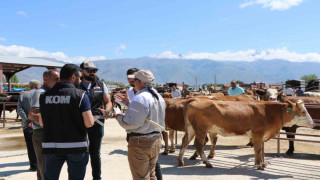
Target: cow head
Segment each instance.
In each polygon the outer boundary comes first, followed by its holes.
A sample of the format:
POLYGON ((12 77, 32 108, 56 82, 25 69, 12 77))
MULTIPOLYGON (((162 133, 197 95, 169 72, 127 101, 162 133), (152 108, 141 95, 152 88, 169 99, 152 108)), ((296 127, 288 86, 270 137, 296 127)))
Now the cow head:
POLYGON ((289 106, 287 109, 287 113, 291 113, 292 114, 291 118, 293 118, 287 123, 283 125, 286 127, 290 127, 294 125, 303 126, 312 128, 314 127, 314 123, 312 119, 304 105, 304 102, 301 100, 299 100, 295 103, 290 102, 292 101, 287 101, 285 102, 289 104, 289 106))
POLYGON ((267 99, 265 100, 270 101, 277 101, 278 93, 279 93, 277 89, 269 89, 271 88, 267 89, 266 93, 266 97, 267 99))

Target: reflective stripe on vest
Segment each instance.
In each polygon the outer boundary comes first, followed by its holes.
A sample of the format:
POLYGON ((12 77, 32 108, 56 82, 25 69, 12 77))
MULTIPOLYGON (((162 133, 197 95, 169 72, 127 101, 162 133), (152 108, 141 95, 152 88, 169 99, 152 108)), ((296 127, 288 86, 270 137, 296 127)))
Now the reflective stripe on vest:
POLYGON ((42 148, 77 148, 88 147, 88 142, 86 141, 82 142, 71 142, 63 143, 47 142, 43 142, 42 144, 42 148))
POLYGON ((102 116, 93 116, 94 118, 95 123, 96 122, 102 126, 105 126, 103 125, 105 124, 98 119, 103 119, 101 118, 105 119, 104 118, 103 114, 102 116))
POLYGON ((94 115, 94 117, 93 115, 94 119, 104 119, 104 116, 102 115, 94 115))

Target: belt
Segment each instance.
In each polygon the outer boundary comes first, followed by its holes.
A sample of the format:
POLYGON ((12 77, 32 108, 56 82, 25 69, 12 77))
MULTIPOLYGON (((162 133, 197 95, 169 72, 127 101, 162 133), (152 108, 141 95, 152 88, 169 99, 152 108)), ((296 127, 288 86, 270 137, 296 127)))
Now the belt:
POLYGON ((33 131, 38 132, 42 132, 43 128, 36 128, 38 129, 33 129, 33 131))
POLYGON ((144 134, 140 133, 129 133, 128 136, 131 137, 139 137, 153 134, 160 134, 160 132, 156 131, 155 131, 148 133, 144 134))
POLYGON ((131 137, 130 140, 132 142, 139 142, 137 143, 142 142, 149 142, 154 141, 161 138, 159 134, 158 136, 148 137, 131 137))

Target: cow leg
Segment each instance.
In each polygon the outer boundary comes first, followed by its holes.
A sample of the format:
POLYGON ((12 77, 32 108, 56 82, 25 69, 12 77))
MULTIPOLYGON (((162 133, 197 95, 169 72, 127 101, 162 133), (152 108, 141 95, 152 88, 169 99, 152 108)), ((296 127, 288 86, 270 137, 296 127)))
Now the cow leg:
MULTIPOLYGON (((286 153, 288 155, 293 155, 294 149, 294 141, 289 141, 289 148, 286 153)), ((292 126, 294 127, 289 127, 283 128, 286 132, 295 133, 296 133, 297 126, 292 126)), ((295 135, 287 135, 287 138, 291 138, 295 139, 295 135)))
POLYGON ((206 166, 207 168, 211 168, 213 167, 210 163, 205 155, 204 150, 204 144, 206 133, 197 133, 195 140, 195 143, 196 149, 200 155, 201 158, 203 162, 206 166))
POLYGON ((264 157, 263 159, 262 146, 262 138, 254 138, 254 143, 255 159, 255 165, 257 165, 257 169, 260 170, 264 170, 265 165, 263 161, 264 157))
POLYGON ((251 137, 250 140, 248 144, 245 146, 249 146, 253 147, 253 145, 252 141, 253 141, 251 137))
POLYGON ((175 151, 174 136, 174 130, 169 130, 169 137, 171 145, 170 148, 169 153, 174 153, 175 151))
POLYGON ((166 131, 162 131, 162 134, 165 145, 165 149, 163 153, 161 154, 164 155, 168 155, 169 150, 168 143, 168 133, 166 131))
POLYGON ((210 138, 211 142, 211 149, 209 155, 208 154, 208 159, 212 159, 214 157, 215 153, 215 148, 217 141, 218 138, 216 133, 209 133, 210 138))
MULTIPOLYGON (((196 159, 199 155, 199 154, 196 150, 195 153, 188 159, 192 160, 196 160, 196 159)), ((209 140, 208 136, 205 137, 204 146, 205 146, 209 140)), ((194 142, 195 144, 195 141, 194 142)), ((194 144, 194 146, 195 146, 195 145, 194 144)))
POLYGON ((183 156, 185 151, 189 144, 192 140, 194 136, 194 132, 192 128, 190 128, 192 127, 188 128, 182 140, 182 144, 180 150, 178 160, 178 166, 184 166, 183 156))

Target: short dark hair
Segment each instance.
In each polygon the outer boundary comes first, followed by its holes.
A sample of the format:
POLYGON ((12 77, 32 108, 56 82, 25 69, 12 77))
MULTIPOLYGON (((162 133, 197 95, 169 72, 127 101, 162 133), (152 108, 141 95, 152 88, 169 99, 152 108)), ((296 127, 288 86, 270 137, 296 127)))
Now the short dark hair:
POLYGON ((50 78, 52 74, 52 72, 59 72, 55 69, 50 69, 46 70, 43 74, 43 78, 44 77, 50 78))
POLYGON ((81 71, 80 67, 74 64, 65 64, 62 68, 60 72, 60 79, 62 80, 66 80, 70 79, 73 75, 77 75, 79 76, 81 71))
POLYGON ((84 69, 84 62, 83 62, 80 64, 80 68, 83 69, 84 69))
POLYGON ((130 75, 134 73, 139 71, 139 69, 135 68, 131 68, 127 70, 127 75, 130 75))

